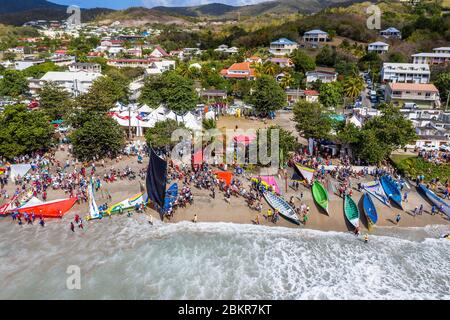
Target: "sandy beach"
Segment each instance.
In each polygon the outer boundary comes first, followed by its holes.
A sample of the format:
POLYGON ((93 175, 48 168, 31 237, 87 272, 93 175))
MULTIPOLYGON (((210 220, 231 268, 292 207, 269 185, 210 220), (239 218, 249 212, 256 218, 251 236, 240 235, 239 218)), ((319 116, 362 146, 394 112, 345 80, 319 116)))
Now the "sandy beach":
MULTIPOLYGON (((168 223, 176 223, 182 221, 191 221, 196 213, 200 222, 229 222, 243 224, 254 224, 257 212, 248 208, 247 204, 242 197, 231 197, 230 203, 226 202, 222 193, 218 192, 215 199, 211 197, 209 191, 192 188, 192 192, 194 196, 194 203, 184 208, 178 208, 171 220, 163 219, 168 223)), ((307 224, 298 226, 282 218, 276 224, 266 220, 264 216, 270 207, 263 199, 263 208, 259 218, 260 224, 268 226, 278 226, 294 228, 304 228, 327 231, 348 231, 353 230, 345 218, 343 210, 343 199, 337 195, 330 193, 329 215, 319 209, 313 199, 310 189, 301 184, 298 192, 289 187, 286 191, 284 180, 277 178, 283 197, 288 201, 292 195, 296 206, 300 205, 300 193, 303 192, 303 203, 310 207, 310 212, 307 224)), ((439 224, 450 225, 450 221, 442 214, 431 216, 431 205, 422 195, 418 193, 415 187, 411 186, 408 197, 408 202, 404 204, 404 210, 394 207, 388 207, 377 200, 374 200, 379 216, 377 227, 420 227, 439 224), (423 215, 413 216, 412 210, 421 204, 425 205, 423 215), (398 212, 401 216, 401 220, 398 226, 394 222, 398 212)), ((97 204, 102 204, 106 202, 110 206, 136 194, 140 193, 140 182, 146 183, 138 177, 136 180, 120 179, 112 183, 103 183, 102 187, 96 195, 97 204), (112 196, 110 201, 108 198, 108 194, 112 196)), ((124 155, 120 161, 105 161, 105 168, 97 165, 97 175, 102 176, 104 172, 112 166, 116 169, 124 169, 127 165, 132 167, 136 172, 147 166, 148 158, 144 158, 144 164, 138 164, 135 156, 128 157, 124 155)), ((61 220, 55 220, 51 223, 68 224, 77 213, 84 218, 88 212, 87 203, 76 204, 61 220)), ((365 182, 361 180, 353 180, 353 198, 358 205, 361 213, 361 231, 367 230, 367 221, 363 213, 361 200, 362 194, 355 189, 358 182, 365 182)), ((52 200, 66 197, 62 191, 49 189, 48 200, 52 200)), ((57 151, 57 158, 64 163, 67 158, 67 152, 57 151)), ((151 208, 147 208, 145 214, 152 214, 155 219, 159 219, 159 214, 151 208)), ((6 188, 11 195, 16 187, 11 183, 6 188)), ((246 187, 251 183, 242 176, 240 178, 246 187)), ((125 215, 111 217, 115 219, 130 219, 125 215)), ((293 169, 288 168, 288 177, 292 176, 293 169)), ((376 227, 370 231, 376 233, 376 227)), ((91 221, 87 223, 96 223, 96 221, 91 221)), ((366 181, 370 181, 370 175, 366 181)), ((6 223, 0 219, 0 223, 6 223)))

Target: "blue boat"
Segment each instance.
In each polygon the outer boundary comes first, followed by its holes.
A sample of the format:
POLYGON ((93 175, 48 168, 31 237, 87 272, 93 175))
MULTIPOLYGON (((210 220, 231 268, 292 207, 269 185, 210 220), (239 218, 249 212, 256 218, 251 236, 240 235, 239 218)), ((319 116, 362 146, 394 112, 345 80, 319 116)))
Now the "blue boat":
POLYGON ((368 221, 369 227, 369 228, 377 223, 378 217, 378 216, 375 205, 374 204, 372 198, 368 192, 365 192, 363 196, 363 206, 364 212, 368 221))
POLYGON ((178 185, 177 183, 173 183, 166 192, 164 203, 163 212, 168 212, 169 209, 173 204, 177 198, 178 196, 178 185))
POLYGON ((419 184, 419 190, 424 193, 431 202, 436 206, 438 210, 446 214, 449 219, 450 219, 450 207, 441 197, 437 196, 434 192, 430 190, 423 184, 419 184))
POLYGON ((402 196, 399 187, 397 183, 391 176, 387 175, 383 175, 380 179, 381 184, 385 193, 391 201, 392 201, 396 204, 402 209, 403 209, 402 204, 402 196))

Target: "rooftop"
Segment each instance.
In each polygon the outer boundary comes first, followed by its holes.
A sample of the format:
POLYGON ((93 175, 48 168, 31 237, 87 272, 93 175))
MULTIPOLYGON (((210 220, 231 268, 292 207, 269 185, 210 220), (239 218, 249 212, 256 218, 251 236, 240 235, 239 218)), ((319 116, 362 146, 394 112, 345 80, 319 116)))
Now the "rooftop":
POLYGON ((313 29, 315 30, 311 30, 304 33, 305 35, 314 34, 321 34, 328 35, 328 33, 323 31, 319 29, 313 29))
POLYGON ((290 45, 296 44, 296 43, 286 38, 281 38, 275 41, 271 42, 271 44, 275 44, 290 45))
POLYGON ((405 83, 389 83, 388 86, 390 86, 392 90, 404 90, 421 91, 425 91, 438 92, 438 89, 432 84, 425 84, 405 83))

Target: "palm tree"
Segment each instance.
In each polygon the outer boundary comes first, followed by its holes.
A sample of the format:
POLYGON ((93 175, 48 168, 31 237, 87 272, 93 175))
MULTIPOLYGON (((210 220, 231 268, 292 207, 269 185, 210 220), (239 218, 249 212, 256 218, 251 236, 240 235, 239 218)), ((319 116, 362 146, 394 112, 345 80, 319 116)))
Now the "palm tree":
POLYGON ((256 77, 260 77, 265 74, 265 72, 263 64, 259 63, 258 63, 254 65, 255 75, 256 77))
POLYGON ((289 73, 284 73, 284 75, 281 80, 280 83, 282 88, 285 89, 291 86, 293 82, 293 78, 291 74, 289 73))
POLYGON ((364 83, 363 79, 359 76, 355 76, 351 77, 347 77, 344 81, 344 85, 343 83, 345 96, 350 98, 353 100, 360 95, 360 94, 364 87, 364 83))
POLYGON ((270 62, 267 62, 263 64, 264 69, 264 73, 268 75, 275 76, 277 72, 277 67, 274 63, 270 62))

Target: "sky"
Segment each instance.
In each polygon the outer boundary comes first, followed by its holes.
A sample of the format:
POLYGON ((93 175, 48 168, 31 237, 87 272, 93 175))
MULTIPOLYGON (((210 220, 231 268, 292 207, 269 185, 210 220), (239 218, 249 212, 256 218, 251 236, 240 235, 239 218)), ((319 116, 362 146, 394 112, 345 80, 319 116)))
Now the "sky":
POLYGON ((222 3, 232 5, 236 5, 253 4, 258 2, 262 2, 264 0, 48 0, 57 4, 70 5, 77 5, 82 8, 86 8, 103 7, 114 9, 123 9, 134 6, 142 6, 150 8, 156 6, 190 6, 211 3, 222 3))

